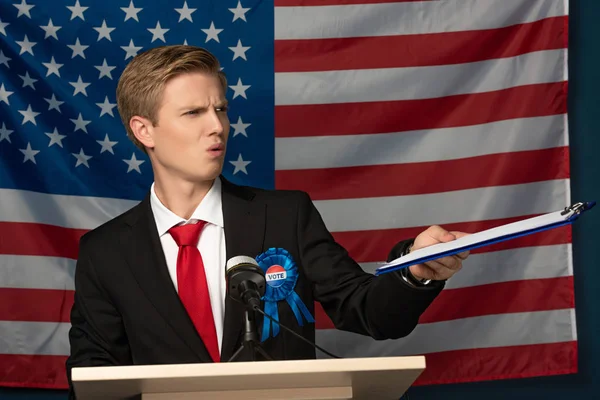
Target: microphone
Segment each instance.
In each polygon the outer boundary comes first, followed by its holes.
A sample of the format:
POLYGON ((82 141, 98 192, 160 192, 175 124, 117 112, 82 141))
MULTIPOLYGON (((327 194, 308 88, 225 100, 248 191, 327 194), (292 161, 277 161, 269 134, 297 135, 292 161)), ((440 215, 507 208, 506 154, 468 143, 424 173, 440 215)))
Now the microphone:
POLYGON ((233 257, 227 261, 226 268, 226 286, 228 294, 232 299, 245 305, 246 307, 244 343, 229 361, 236 359, 244 346, 250 347, 254 350, 264 355, 268 359, 272 359, 260 347, 253 317, 247 311, 255 311, 261 314, 265 317, 277 323, 282 328, 311 346, 333 358, 342 358, 331 353, 310 341, 265 313, 260 307, 262 297, 266 290, 266 281, 265 274, 254 258, 241 255, 233 257))
POLYGON ((246 256, 235 256, 227 261, 226 268, 226 286, 230 296, 235 300, 244 304, 252 310, 260 308, 261 299, 265 292, 265 287, 266 283, 265 274, 258 264, 253 258, 246 256))

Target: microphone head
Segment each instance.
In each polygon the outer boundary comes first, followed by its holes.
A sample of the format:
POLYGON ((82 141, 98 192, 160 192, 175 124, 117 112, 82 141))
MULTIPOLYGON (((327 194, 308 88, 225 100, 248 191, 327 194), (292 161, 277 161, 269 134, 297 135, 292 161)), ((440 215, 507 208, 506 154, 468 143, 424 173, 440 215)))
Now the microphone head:
POLYGON ((226 266, 226 285, 229 295, 236 299, 241 299, 243 293, 249 288, 256 291, 261 298, 264 294, 266 289, 266 283, 265 274, 254 258, 246 256, 235 256, 228 260, 226 266))
POLYGON ((248 256, 240 255, 239 256, 235 256, 229 259, 226 264, 226 273, 228 273, 230 269, 231 269, 240 265, 244 264, 248 264, 253 265, 259 268, 260 268, 258 264, 254 258, 248 256))

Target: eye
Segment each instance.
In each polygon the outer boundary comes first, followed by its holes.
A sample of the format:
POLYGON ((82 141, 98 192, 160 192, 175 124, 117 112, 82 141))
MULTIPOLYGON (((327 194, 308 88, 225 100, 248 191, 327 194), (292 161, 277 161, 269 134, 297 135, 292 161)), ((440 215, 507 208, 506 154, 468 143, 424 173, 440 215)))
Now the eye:
POLYGON ((187 115, 197 115, 199 112, 199 110, 191 110, 185 113, 187 115))
POLYGON ((225 106, 218 107, 215 109, 219 112, 227 112, 229 108, 226 104, 225 106))

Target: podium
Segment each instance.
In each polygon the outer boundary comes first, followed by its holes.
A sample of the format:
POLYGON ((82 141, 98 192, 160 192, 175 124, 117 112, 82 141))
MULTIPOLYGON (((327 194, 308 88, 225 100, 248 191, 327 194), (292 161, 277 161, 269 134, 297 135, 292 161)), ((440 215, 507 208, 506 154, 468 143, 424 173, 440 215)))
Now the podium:
POLYGON ((389 357, 245 362, 123 366, 72 368, 72 381, 78 400, 114 400, 119 399, 138 400, 189 400, 194 399, 211 400, 216 399, 225 400, 258 399, 263 400, 286 399, 292 400, 341 399, 399 399, 425 368, 425 356, 409 356, 405 357, 389 357))

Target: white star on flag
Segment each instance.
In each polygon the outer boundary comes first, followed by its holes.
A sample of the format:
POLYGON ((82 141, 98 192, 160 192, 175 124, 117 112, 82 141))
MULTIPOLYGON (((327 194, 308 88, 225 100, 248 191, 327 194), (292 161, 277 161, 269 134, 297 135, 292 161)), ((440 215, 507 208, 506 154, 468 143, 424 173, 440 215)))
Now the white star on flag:
POLYGON ((122 49, 126 51, 125 61, 129 58, 135 57, 140 49, 142 49, 142 46, 135 46, 135 45, 132 39, 130 39, 130 42, 128 46, 121 46, 122 49))
POLYGON ((50 17, 48 25, 44 26, 40 26, 45 32, 44 40, 50 37, 53 37, 58 40, 57 33, 58 30, 62 28, 62 26, 54 26, 51 18, 50 17))
POLYGON ((94 27, 94 29, 98 32, 98 36, 97 41, 99 41, 104 38, 112 42, 112 40, 110 34, 112 31, 116 29, 117 28, 110 28, 106 25, 106 21, 104 19, 103 22, 101 26, 99 27, 94 27))
POLYGON ((218 35, 224 30, 222 29, 216 29, 214 24, 215 23, 211 21, 211 26, 207 29, 202 29, 203 32, 206 33, 207 37, 205 41, 205 43, 210 41, 211 40, 215 40, 216 42, 220 42, 218 35))
POLYGON ((234 99, 239 96, 241 96, 246 99, 247 99, 246 92, 247 89, 251 87, 251 85, 243 85, 241 79, 242 78, 238 78, 238 81, 236 85, 229 85, 230 88, 234 90, 234 94, 233 99, 234 99))
POLYGON ((23 125, 28 122, 30 122, 35 125, 37 126, 37 124, 35 118, 37 116, 41 113, 37 112, 33 112, 31 105, 28 105, 28 106, 27 110, 18 110, 18 112, 22 114, 24 118, 23 117, 22 125, 23 125))
POLYGON ((128 166, 127 173, 128 173, 134 170, 141 174, 140 165, 146 161, 142 160, 137 160, 135 153, 132 153, 132 155, 131 159, 127 160, 128 159, 123 159, 124 162, 128 164, 128 166))
POLYGON ((105 101, 102 103, 97 103, 95 104, 101 108, 100 118, 101 117, 105 114, 108 114, 114 117, 114 115, 112 109, 118 104, 114 103, 110 103, 108 96, 105 96, 105 101))
POLYGON ((9 91, 7 91, 4 86, 4 84, 3 82, 0 86, 0 102, 4 102, 8 105, 10 106, 9 97, 9 96, 13 94, 15 92, 9 91))
POLYGON ((243 123, 242 119, 243 118, 239 117, 236 123, 230 126, 234 128, 234 137, 238 135, 239 134, 241 134, 247 137, 246 128, 250 126, 252 124, 250 123, 243 123))
POLYGON ((233 173, 234 175, 240 171, 246 174, 247 175, 248 173, 246 169, 247 165, 251 163, 251 161, 244 161, 241 154, 239 154, 238 159, 235 161, 229 161, 235 168, 233 173))
POLYGON ((41 151, 37 150, 32 150, 31 145, 29 141, 26 149, 18 149, 24 154, 24 158, 23 163, 27 162, 25 161, 30 161, 37 165, 35 158, 35 156, 41 151))
POLYGON ((63 147, 62 140, 67 136, 65 135, 59 134, 56 127, 55 127, 53 132, 49 133, 45 132, 45 136, 46 134, 50 139, 50 143, 49 141, 48 147, 50 147, 54 144, 58 144, 61 147, 63 147))
POLYGON ((88 161, 93 157, 91 156, 87 156, 84 152, 82 148, 81 148, 79 153, 71 153, 77 160, 75 167, 77 167, 80 165, 84 165, 89 168, 89 166, 88 161))
POLYGON ((166 43, 165 34, 165 33, 169 31, 171 29, 165 29, 161 27, 160 22, 161 21, 158 21, 155 28, 153 29, 148 28, 147 30, 153 34, 153 36, 151 42, 155 42, 154 41, 159 39, 164 42, 166 43))
POLYGON ((235 22, 238 19, 240 19, 246 22, 247 22, 246 18, 245 16, 246 12, 250 10, 250 8, 242 8, 241 2, 239 0, 236 8, 229 8, 229 12, 230 11, 234 14, 233 21, 231 22, 235 22))
POLYGON ((239 57, 245 59, 243 60, 247 60, 245 52, 251 48, 251 47, 247 46, 243 46, 240 39, 238 39, 238 44, 234 47, 229 47, 230 50, 234 52, 233 60, 235 60, 239 57))
POLYGON ((119 142, 114 141, 110 141, 108 134, 105 134, 105 137, 103 141, 101 141, 97 140, 97 141, 101 146, 100 154, 101 154, 106 151, 110 152, 114 155, 113 147, 119 142))
POLYGON ((81 93, 84 94, 87 98, 87 93, 86 88, 91 84, 82 81, 81 75, 79 75, 78 80, 75 82, 68 82, 75 88, 74 91, 73 96, 78 95, 76 94, 81 93))
POLYGON ((10 68, 7 62, 11 60, 11 58, 5 56, 2 50, 0 50, 0 64, 2 64, 6 65, 7 68, 10 68))
POLYGON ((50 63, 43 63, 43 64, 48 70, 46 76, 46 77, 52 74, 56 74, 59 78, 60 76, 61 78, 60 73, 59 69, 65 64, 57 64, 55 60, 53 55, 50 63))
POLYGON ((30 55, 34 55, 33 51, 33 47, 38 43, 29 41, 28 37, 25 33, 24 40, 22 41, 16 41, 16 42, 21 48, 20 52, 19 53, 20 55, 26 52, 32 54, 30 55))
POLYGON ((122 9, 126 14, 124 21, 126 21, 131 18, 139 22, 139 20, 137 14, 144 8, 135 8, 133 1, 130 1, 129 7, 125 8, 126 7, 121 7, 121 11, 122 9))
POLYGON ((67 8, 72 12, 70 20, 72 20, 78 17, 84 21, 85 21, 85 19, 83 13, 90 7, 82 7, 79 2, 79 0, 77 0, 74 6, 67 6, 67 8))
POLYGON ((8 35, 6 34, 6 30, 5 28, 11 24, 7 23, 4 23, 0 18, 0 33, 4 35, 4 36, 8 35))
POLYGON ((62 112, 59 107, 65 102, 63 101, 58 101, 56 98, 54 93, 53 93, 51 98, 49 99, 44 98, 49 104, 48 112, 49 110, 56 109, 59 113, 63 113, 62 112))
POLYGON ((75 45, 66 45, 73 50, 72 58, 75 58, 76 56, 80 56, 85 59, 86 58, 84 52, 89 46, 81 44, 79 38, 78 39, 77 37, 75 45))
POLYGON ((99 66, 95 66, 95 68, 99 70, 100 72, 98 79, 100 79, 105 76, 112 80, 112 76, 111 71, 117 67, 113 66, 109 66, 107 63, 106 59, 104 59, 103 64, 99 66))
POLYGON ((37 79, 34 79, 29 76, 29 72, 27 70, 26 73, 24 76, 20 75, 19 76, 23 81, 22 87, 30 86, 31 88, 35 90, 34 83, 37 82, 37 79))
POLYGON ((9 143, 11 143, 10 136, 11 133, 15 131, 7 129, 5 124, 3 121, 2 126, 0 129, 0 142, 1 142, 6 139, 9 143))
POLYGON ((184 3, 183 8, 177 8, 174 10, 180 14, 180 16, 178 22, 180 22, 185 19, 188 20, 193 23, 192 16, 192 14, 198 9, 194 8, 188 8, 187 1, 184 1, 184 3))
POLYGON ((91 121, 85 120, 82 119, 82 115, 80 112, 79 115, 77 119, 71 119, 69 120, 75 124, 74 132, 81 129, 82 130, 87 134, 87 130, 86 125, 87 125, 92 122, 91 121))
POLYGON ((13 4, 14 8, 15 6, 19 11, 17 17, 17 18, 23 15, 25 15, 31 19, 30 10, 36 5, 28 5, 25 0, 21 0, 21 4, 13 4))

